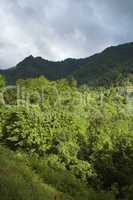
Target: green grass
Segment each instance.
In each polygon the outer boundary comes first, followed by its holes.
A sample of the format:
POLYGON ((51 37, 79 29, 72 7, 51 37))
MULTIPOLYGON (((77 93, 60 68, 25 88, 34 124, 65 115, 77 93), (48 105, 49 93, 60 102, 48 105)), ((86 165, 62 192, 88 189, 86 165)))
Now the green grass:
POLYGON ((29 159, 29 156, 19 152, 14 152, 4 147, 0 146, 0 200, 104 200, 108 199, 110 200, 114 200, 112 193, 101 192, 97 192, 83 184, 77 179, 66 171, 62 171, 53 169, 46 165, 45 160, 41 159, 36 160, 29 159))
POLYGON ((63 194, 52 187, 46 184, 28 167, 24 161, 18 158, 19 156, 9 150, 6 149, 2 147, 0 147, 0 200, 52 200, 56 199, 55 196, 59 197, 57 199, 69 200, 73 199, 67 196, 68 195, 63 194))

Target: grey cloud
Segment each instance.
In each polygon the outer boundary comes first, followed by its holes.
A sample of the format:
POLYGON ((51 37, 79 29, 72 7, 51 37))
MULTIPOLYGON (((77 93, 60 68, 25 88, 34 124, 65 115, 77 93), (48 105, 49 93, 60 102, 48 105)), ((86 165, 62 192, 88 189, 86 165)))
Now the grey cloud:
POLYGON ((67 0, 28 0, 0 0, 0 29, 2 30, 0 36, 0 66, 4 66, 6 67, 15 65, 19 61, 30 54, 37 56, 41 56, 47 59, 54 60, 64 59, 68 57, 85 57, 102 50, 107 46, 129 41, 133 40, 132 30, 133 24, 133 0, 67 0))

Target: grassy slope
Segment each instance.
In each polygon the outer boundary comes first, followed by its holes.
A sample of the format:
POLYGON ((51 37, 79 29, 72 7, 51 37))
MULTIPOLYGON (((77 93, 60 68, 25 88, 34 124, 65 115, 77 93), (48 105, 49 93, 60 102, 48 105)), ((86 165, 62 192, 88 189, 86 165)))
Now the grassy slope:
POLYGON ((101 193, 96 192, 92 189, 87 188, 83 187, 78 182, 74 184, 70 177, 64 176, 61 178, 58 173, 53 175, 53 172, 48 171, 48 169, 45 169, 45 166, 42 166, 38 163, 36 167, 37 171, 36 173, 33 169, 34 165, 31 161, 31 167, 29 167, 29 160, 26 160, 27 156, 22 157, 22 154, 13 152, 5 147, 0 146, 0 200, 104 200, 108 199, 110 200, 114 200, 112 193, 99 192, 101 193), (45 181, 47 183, 44 183, 44 179, 45 181), (63 192, 59 192, 59 190, 62 191, 63 192))
POLYGON ((56 199, 69 200, 73 199, 69 197, 68 196, 61 193, 52 187, 48 185, 43 183, 43 182, 26 164, 25 162, 20 159, 18 155, 2 147, 0 147, 0 199, 3 200, 53 200, 57 198, 55 196, 61 197, 56 199))

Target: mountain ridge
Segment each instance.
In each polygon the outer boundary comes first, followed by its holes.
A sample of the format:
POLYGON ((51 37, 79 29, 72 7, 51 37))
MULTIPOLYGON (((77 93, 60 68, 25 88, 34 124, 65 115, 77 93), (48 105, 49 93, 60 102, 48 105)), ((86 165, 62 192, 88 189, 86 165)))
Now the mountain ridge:
POLYGON ((114 79, 116 79, 115 82, 120 76, 124 79, 133 74, 133 42, 129 43, 123 44, 116 46, 112 46, 107 48, 101 52, 93 55, 89 57, 76 59, 74 58, 68 58, 64 60, 60 61, 50 61, 38 56, 36 57, 30 55, 20 62, 14 67, 3 70, 3 69, 0 70, 0 74, 5 76, 9 84, 15 84, 17 79, 24 79, 37 77, 42 75, 51 80, 56 80, 64 78, 72 78, 76 79, 79 84, 86 84, 86 83, 90 85, 105 84, 105 82, 113 82, 114 79))

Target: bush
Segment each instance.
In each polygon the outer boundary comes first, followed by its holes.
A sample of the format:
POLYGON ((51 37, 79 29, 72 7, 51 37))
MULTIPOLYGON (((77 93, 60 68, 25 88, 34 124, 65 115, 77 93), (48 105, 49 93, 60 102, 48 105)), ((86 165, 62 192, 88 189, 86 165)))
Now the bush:
POLYGON ((31 168, 44 180, 44 182, 52 186, 58 190, 73 197, 74 199, 85 200, 107 200, 105 199, 113 200, 115 199, 112 192, 99 192, 92 189, 91 186, 88 186, 83 182, 78 179, 69 171, 64 168, 62 163, 60 163, 59 159, 55 156, 53 154, 53 156, 49 158, 49 157, 42 159, 41 159, 36 156, 32 156, 29 163, 31 168), (52 157, 54 159, 54 163, 52 159, 52 157))
POLYGON ((41 178, 32 171, 26 164, 21 154, 16 154, 0 146, 0 198, 3 200, 54 200, 54 196, 58 196, 59 198, 59 195, 62 200, 71 200, 72 198, 67 195, 63 194, 50 186, 44 183, 41 178))

